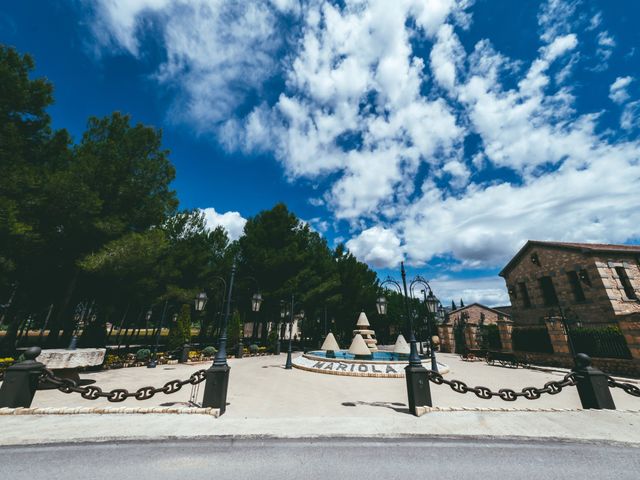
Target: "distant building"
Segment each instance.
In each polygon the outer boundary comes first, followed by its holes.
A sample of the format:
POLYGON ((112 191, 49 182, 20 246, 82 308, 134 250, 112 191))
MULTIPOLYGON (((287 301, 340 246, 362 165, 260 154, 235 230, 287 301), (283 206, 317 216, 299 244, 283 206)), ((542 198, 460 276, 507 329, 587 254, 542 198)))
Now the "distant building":
POLYGON ((600 325, 616 322, 617 317, 640 312, 640 246, 532 241, 528 241, 499 274, 505 279, 512 307, 512 319, 516 326, 539 325, 560 306, 570 308, 574 315, 584 324, 600 325))
POLYGON ((448 315, 450 323, 454 324, 461 321, 478 325, 496 325, 499 320, 509 320, 509 314, 494 308, 488 307, 478 303, 474 303, 469 305, 450 311, 448 315))

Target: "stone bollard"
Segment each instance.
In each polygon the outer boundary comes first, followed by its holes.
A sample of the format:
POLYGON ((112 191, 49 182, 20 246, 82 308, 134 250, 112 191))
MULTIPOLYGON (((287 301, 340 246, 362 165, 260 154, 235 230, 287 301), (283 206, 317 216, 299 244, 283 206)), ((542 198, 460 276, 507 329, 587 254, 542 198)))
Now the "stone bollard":
POLYGON ((35 360, 41 353, 41 347, 31 347, 24 352, 25 357, 24 361, 13 365, 6 370, 4 380, 0 389, 0 408, 6 407, 11 408, 23 407, 26 408, 30 407, 39 383, 39 378, 43 371, 45 365, 35 360))
POLYGON ((184 344, 183 347, 181 355, 179 361, 179 363, 187 363, 189 358, 190 344, 184 344))
POLYGON ((591 360, 589 356, 583 353, 578 353, 575 358, 576 365, 573 369, 577 383, 576 385, 581 401, 582 407, 586 409, 616 409, 608 384, 607 375, 598 369, 591 366, 591 360))
POLYGON ((407 388, 409 409, 410 413, 417 416, 417 411, 416 407, 433 406, 431 396, 428 372, 426 368, 422 366, 416 366, 408 365, 405 369, 405 373, 407 388))

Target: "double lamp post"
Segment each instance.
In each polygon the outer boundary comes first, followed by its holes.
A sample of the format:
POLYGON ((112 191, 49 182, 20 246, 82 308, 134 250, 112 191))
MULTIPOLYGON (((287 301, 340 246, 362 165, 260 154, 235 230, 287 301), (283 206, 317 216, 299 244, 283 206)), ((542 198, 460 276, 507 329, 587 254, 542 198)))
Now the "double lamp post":
MULTIPOLYGON (((389 277, 381 283, 381 287, 392 286, 403 298, 406 326, 406 332, 409 337, 410 350, 409 363, 405 369, 410 413, 416 414, 416 406, 432 406, 427 369, 423 367, 419 356, 413 326, 412 315, 409 305, 409 299, 414 298, 413 293, 414 287, 420 284, 423 288, 422 292, 428 311, 427 326, 428 344, 431 360, 431 370, 438 372, 431 331, 430 321, 437 311, 439 301, 433 294, 428 282, 423 278, 417 275, 410 283, 409 290, 407 288, 406 274, 403 261, 401 267, 402 286, 395 280, 389 277), (429 295, 425 294, 428 289, 429 295)), ((387 314, 387 302, 385 296, 380 296, 377 301, 377 309, 379 314, 383 315, 387 314)))

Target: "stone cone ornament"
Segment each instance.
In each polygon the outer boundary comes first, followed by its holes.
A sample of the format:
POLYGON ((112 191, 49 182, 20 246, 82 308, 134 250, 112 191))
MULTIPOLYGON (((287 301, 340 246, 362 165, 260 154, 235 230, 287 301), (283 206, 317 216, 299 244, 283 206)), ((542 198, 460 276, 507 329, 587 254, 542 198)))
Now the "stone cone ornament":
POLYGON ((360 334, 356 334, 354 337, 352 342, 349 348, 348 352, 356 356, 370 356, 371 352, 369 348, 360 334))
POLYGON ((357 322, 356 327, 362 328, 363 327, 370 327, 370 324, 366 315, 364 311, 362 311, 359 315, 357 322))
POLYGON ((408 344, 402 334, 401 333, 398 337, 396 342, 394 346, 393 352, 399 354, 410 354, 410 348, 408 344))
POLYGON ((328 351, 336 351, 340 350, 340 348, 333 334, 333 333, 330 332, 326 337, 321 347, 321 350, 328 351))

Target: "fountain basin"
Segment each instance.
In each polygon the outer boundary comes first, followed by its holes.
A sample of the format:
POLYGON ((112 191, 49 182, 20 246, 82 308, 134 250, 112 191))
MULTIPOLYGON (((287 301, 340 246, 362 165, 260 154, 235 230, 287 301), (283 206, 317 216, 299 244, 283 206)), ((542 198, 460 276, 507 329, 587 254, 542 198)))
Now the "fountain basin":
MULTIPOLYGON (((295 368, 318 373, 337 375, 386 378, 400 378, 405 376, 404 369, 408 364, 408 355, 381 351, 373 352, 369 358, 357 358, 346 350, 334 351, 334 356, 327 356, 327 351, 314 351, 308 352, 294 359, 292 363, 295 368)), ((438 362, 438 373, 448 373, 449 369, 447 365, 438 362)), ((429 359, 423 359, 423 366, 429 370, 431 364, 429 359)))

